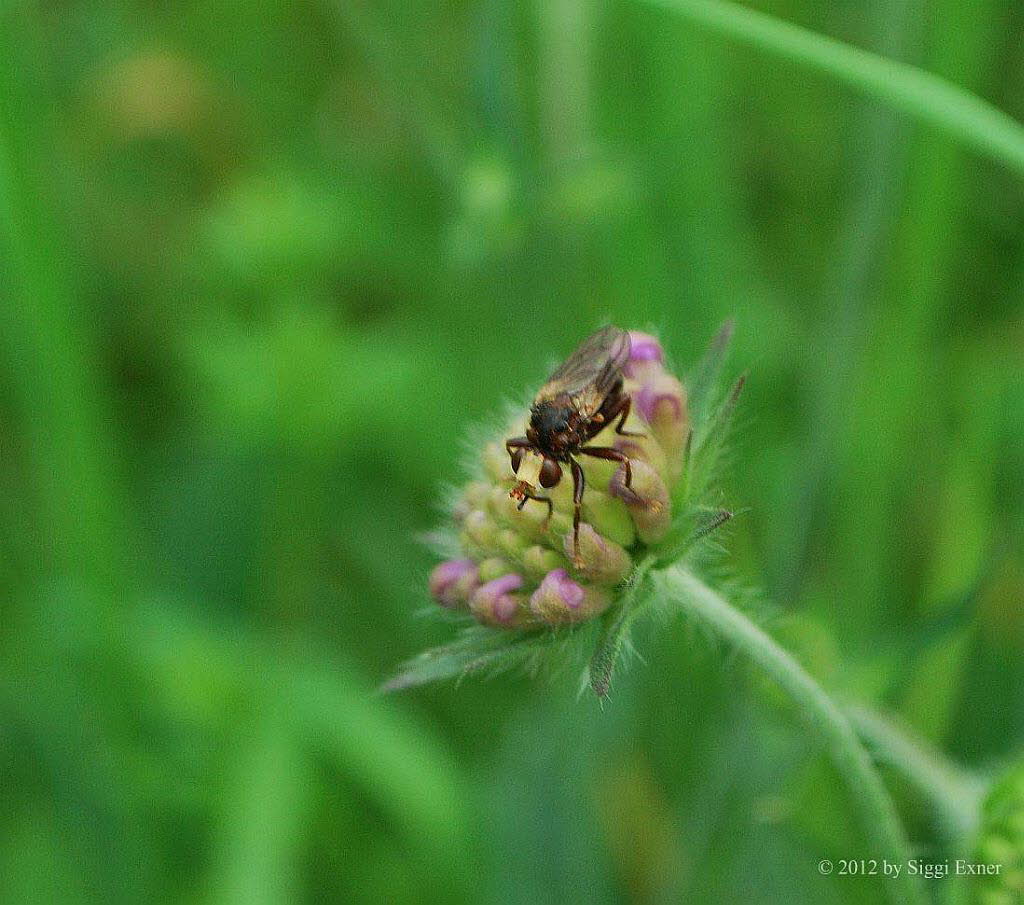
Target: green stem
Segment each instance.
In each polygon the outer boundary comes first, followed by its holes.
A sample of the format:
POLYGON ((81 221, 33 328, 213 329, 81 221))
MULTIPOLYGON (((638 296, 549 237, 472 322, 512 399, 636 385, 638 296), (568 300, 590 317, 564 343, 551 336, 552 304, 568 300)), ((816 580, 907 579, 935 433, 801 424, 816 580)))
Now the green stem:
MULTIPOLYGON (((790 654, 719 594, 690 572, 678 565, 654 574, 655 587, 685 612, 745 655, 772 677, 794 702, 810 727, 823 742, 829 757, 848 787, 850 802, 856 810, 864 836, 874 844, 873 857, 904 865, 911 859, 910 847, 890 797, 850 722, 841 710, 790 654)), ((917 878, 902 870, 898 876, 885 878, 890 901, 896 905, 923 905, 927 900, 917 878)))
POLYGON ((22 531, 36 519, 46 538, 47 555, 30 566, 41 573, 48 570, 84 582, 94 597, 91 612, 117 622, 134 565, 123 541, 128 532, 127 502, 118 477, 120 461, 111 426, 116 422, 105 401, 113 395, 103 376, 93 324, 96 319, 79 301, 73 270, 75 255, 57 212, 58 162, 53 93, 49 90, 48 67, 52 63, 43 30, 26 3, 0 5, 0 145, 0 343, 21 423, 13 429, 25 446, 32 493, 38 497, 39 513, 10 530, 22 531))
POLYGON ((962 852, 963 843, 975 833, 978 824, 984 785, 981 780, 958 769, 935 752, 928 750, 880 715, 860 706, 846 708, 847 716, 878 762, 888 766, 900 775, 916 794, 928 804, 936 819, 941 834, 952 852, 962 852))
POLYGON ((647 4, 665 8, 713 32, 763 50, 777 57, 832 76, 845 84, 944 131, 980 152, 1024 175, 1024 126, 994 106, 943 78, 910 65, 894 61, 767 15, 724 0, 641 0, 647 4))

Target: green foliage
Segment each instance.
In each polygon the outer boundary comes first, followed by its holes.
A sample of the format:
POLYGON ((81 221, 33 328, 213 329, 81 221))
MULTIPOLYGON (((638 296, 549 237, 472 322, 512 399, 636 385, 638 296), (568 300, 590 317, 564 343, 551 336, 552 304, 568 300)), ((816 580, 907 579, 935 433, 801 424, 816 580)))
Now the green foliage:
MULTIPOLYGON (((657 330, 681 374, 726 317, 737 324, 729 366, 749 371, 718 482, 676 541, 685 546, 726 511, 737 513, 715 536, 729 569, 774 602, 757 619, 831 697, 894 713, 898 734, 858 720, 917 852, 972 855, 964 836, 976 807, 976 775, 1017 758, 1024 743, 1024 460, 1022 137, 1024 65, 1019 9, 1009 1, 736 6, 704 0, 294 4, 271 0, 45 6, 14 0, 0 10, 0 722, 0 902, 614 902, 877 903, 880 883, 818 874, 820 858, 874 857, 834 770, 786 702, 689 620, 656 619, 666 602, 641 597, 590 626, 583 646, 562 633, 542 641, 551 682, 520 678, 539 664, 536 636, 488 656, 488 633, 476 628, 423 668, 502 675, 381 696, 376 690, 399 662, 451 639, 451 625, 419 617, 432 558, 415 537, 435 525, 441 488, 460 482, 466 435, 544 373, 550 360, 603 321, 657 330), (615 671, 607 700, 579 693, 581 674, 607 689, 617 659, 632 651, 643 663, 615 671)), ((690 375, 691 408, 706 414, 721 404, 714 362, 690 375)), ((694 458, 718 450, 693 438, 694 458)))

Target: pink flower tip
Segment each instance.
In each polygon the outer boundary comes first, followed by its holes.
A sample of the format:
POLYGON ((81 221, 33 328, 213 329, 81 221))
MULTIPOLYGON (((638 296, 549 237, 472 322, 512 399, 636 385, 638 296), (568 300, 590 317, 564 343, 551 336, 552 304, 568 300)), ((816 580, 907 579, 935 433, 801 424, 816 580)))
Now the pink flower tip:
POLYGON ((432 596, 442 606, 453 608, 467 600, 478 582, 478 573, 476 563, 469 558, 442 562, 434 568, 429 579, 429 589, 432 596))
POLYGON ((584 599, 584 591, 582 587, 571 579, 565 569, 559 568, 548 573, 540 584, 536 594, 544 594, 559 598, 570 609, 577 609, 584 599))
POLYGON ((638 331, 630 331, 630 355, 623 369, 627 377, 637 377, 644 370, 652 365, 661 365, 664 360, 663 350, 658 340, 652 335, 638 331))
POLYGON ((645 384, 633 397, 633 401, 636 405, 639 412, 647 422, 653 424, 656 418, 664 418, 681 419, 683 415, 683 402, 680 393, 654 384, 645 384))
POLYGON ((471 606, 475 612, 501 623, 508 623, 515 617, 518 607, 518 601, 510 593, 517 590, 525 583, 521 575, 515 574, 507 574, 486 583, 477 588, 472 597, 471 606))

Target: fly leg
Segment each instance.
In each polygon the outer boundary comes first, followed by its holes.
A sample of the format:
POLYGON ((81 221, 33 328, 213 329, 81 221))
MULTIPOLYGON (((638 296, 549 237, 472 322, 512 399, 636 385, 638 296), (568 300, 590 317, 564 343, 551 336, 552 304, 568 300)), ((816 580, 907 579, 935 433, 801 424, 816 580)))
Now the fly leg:
POLYGON ((548 513, 545 520, 545 528, 553 513, 553 504, 550 498, 536 495, 527 487, 520 485, 514 488, 511 495, 514 494, 513 498, 518 498, 517 510, 522 510, 527 500, 533 500, 545 503, 548 508, 548 513))
POLYGON ((628 456, 616 449, 609 447, 582 447, 576 451, 580 454, 585 454, 595 458, 620 462, 625 466, 625 487, 631 490, 632 474, 630 460, 628 456))
MULTIPOLYGON (((573 522, 573 563, 577 568, 580 566, 579 539, 578 535, 581 510, 581 504, 585 487, 585 476, 582 468, 575 459, 569 459, 573 481, 573 503, 574 507, 573 522)), ((581 452, 586 450, 581 448, 581 452)))
POLYGON ((624 424, 631 410, 631 397, 627 394, 623 394, 621 401, 617 407, 609 413, 608 418, 609 421, 613 420, 617 415, 620 415, 619 422, 615 429, 616 434, 624 436, 636 436, 641 437, 646 435, 642 432, 627 431, 623 429, 624 424))
POLYGON ((511 461, 513 472, 517 472, 519 463, 517 459, 521 459, 522 454, 521 450, 531 448, 534 446, 526 437, 510 438, 505 441, 505 447, 511 461), (520 451, 517 456, 516 450, 520 451))
POLYGON ((619 462, 624 466, 625 470, 624 490, 628 492, 628 502, 636 504, 643 502, 643 498, 634 492, 632 488, 632 471, 629 457, 620 451, 610 447, 582 447, 576 452, 596 458, 619 462))

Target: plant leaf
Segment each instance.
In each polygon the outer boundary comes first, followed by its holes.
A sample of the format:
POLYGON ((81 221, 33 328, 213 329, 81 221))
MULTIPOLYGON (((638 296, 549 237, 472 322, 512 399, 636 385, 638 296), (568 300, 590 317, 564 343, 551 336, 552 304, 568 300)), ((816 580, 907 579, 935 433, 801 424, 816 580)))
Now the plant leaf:
POLYGON ((387 693, 414 687, 432 682, 458 677, 487 669, 496 672, 508 670, 539 656, 545 648, 550 646, 553 637, 552 633, 525 632, 515 633, 481 627, 469 627, 452 642, 429 649, 401 665, 397 674, 380 686, 380 691, 387 693))
POLYGON ((635 617, 643 608, 649 597, 641 597, 641 590, 645 584, 646 574, 652 562, 647 562, 638 567, 633 583, 627 590, 620 605, 606 613, 603 618, 600 634, 588 667, 590 687, 599 698, 605 698, 610 687, 613 672, 620 655, 624 641, 630 625, 635 617))
POLYGON ((734 320, 730 318, 723 323, 709 345, 707 351, 691 373, 687 381, 687 401, 691 416, 696 424, 703 423, 730 346, 735 326, 734 320))
POLYGON ((690 471, 687 486, 692 499, 696 503, 711 502, 703 498, 716 479, 720 456, 729 435, 729 430, 736 407, 746 381, 746 374, 742 374, 738 379, 725 399, 711 416, 694 443, 694 448, 688 464, 690 471))

